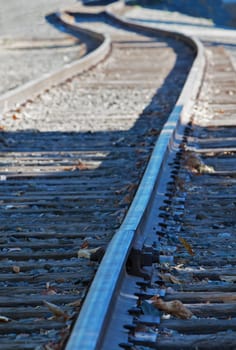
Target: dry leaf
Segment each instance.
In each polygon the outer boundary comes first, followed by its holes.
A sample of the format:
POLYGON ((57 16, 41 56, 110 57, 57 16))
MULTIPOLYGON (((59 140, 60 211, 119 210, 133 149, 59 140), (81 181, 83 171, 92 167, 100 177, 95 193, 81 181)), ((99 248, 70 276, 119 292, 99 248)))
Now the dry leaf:
POLYGON ((168 282, 176 284, 181 284, 181 281, 177 278, 169 273, 163 274, 159 273, 160 278, 165 282, 168 282))
POLYGON ((188 319, 192 317, 193 316, 192 312, 183 305, 183 303, 179 300, 175 300, 166 302, 161 299, 160 297, 156 296, 155 296, 150 299, 151 300, 153 305, 160 310, 161 310, 174 316, 183 319, 188 319))
POLYGON ((76 166, 76 169, 83 170, 87 170, 88 168, 88 166, 80 160, 79 160, 76 166))
POLYGON ((17 120, 19 118, 14 114, 12 117, 13 120, 17 120))
POLYGON ((128 185, 125 190, 127 191, 125 192, 128 192, 124 198, 120 201, 120 204, 130 204, 133 198, 133 196, 135 192, 137 189, 138 185, 136 183, 132 183, 128 185))
POLYGON ((64 167, 63 170, 66 171, 73 171, 74 169, 74 167, 64 167))
POLYGON ((187 240, 181 237, 179 237, 179 240, 183 245, 188 252, 189 254, 193 256, 195 254, 191 246, 187 241, 187 240))
POLYGON ((201 164, 201 159, 195 154, 191 152, 186 152, 185 165, 192 170, 195 169, 197 169, 201 164))
POLYGON ((214 167, 206 165, 207 164, 202 163, 199 168, 198 170, 200 174, 205 173, 209 174, 211 173, 215 173, 215 171, 214 167))
POLYGON ((84 170, 87 170, 88 168, 88 167, 85 163, 80 160, 78 160, 78 163, 73 166, 64 167, 63 170, 65 171, 69 171, 82 170, 80 171, 84 170))
POLYGON ((68 304, 68 306, 79 307, 81 306, 82 300, 83 299, 78 299, 68 304))
POLYGON ((57 293, 56 289, 52 286, 50 286, 50 282, 46 282, 46 290, 45 290, 41 293, 44 295, 53 295, 57 294, 57 293))
POLYGON ((132 183, 128 185, 127 190, 127 191, 131 192, 132 191, 133 192, 134 190, 135 192, 138 186, 137 183, 132 183))
POLYGON ((121 200, 120 204, 130 204, 132 200, 133 196, 130 194, 128 194, 121 200))
POLYGON ((80 249, 78 252, 78 258, 83 258, 90 259, 91 257, 91 255, 96 254, 100 249, 104 249, 101 247, 96 247, 98 248, 88 249, 80 249))
POLYGON ((83 249, 87 249, 89 247, 89 243, 88 240, 84 240, 83 243, 82 243, 80 248, 83 249))
POLYGON ((19 273, 20 271, 20 267, 15 265, 12 267, 13 272, 15 273, 19 273))
POLYGON ((211 166, 209 166, 205 164, 204 163, 199 156, 191 152, 186 152, 187 156, 186 154, 185 164, 192 172, 196 172, 201 174, 204 173, 214 173, 215 171, 215 169, 211 166))
POLYGON ((44 303, 53 314, 55 317, 56 318, 61 318, 61 317, 65 319, 68 319, 68 316, 61 308, 54 304, 46 301, 43 301, 44 303))
POLYGON ((0 322, 6 323, 11 321, 12 320, 8 318, 8 317, 0 315, 0 322))

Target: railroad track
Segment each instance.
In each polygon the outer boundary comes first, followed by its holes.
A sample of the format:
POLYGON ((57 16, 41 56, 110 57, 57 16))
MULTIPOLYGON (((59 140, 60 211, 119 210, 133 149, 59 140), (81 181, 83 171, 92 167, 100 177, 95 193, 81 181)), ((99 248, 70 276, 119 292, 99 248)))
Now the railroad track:
MULTIPOLYGON (((60 349, 64 347, 83 300, 109 242, 123 221, 152 152, 157 138, 179 96, 195 55, 195 48, 155 30, 131 28, 104 15, 92 16, 93 28, 105 28, 112 38, 112 50, 104 62, 82 74, 91 65, 95 65, 109 53, 109 43, 102 33, 97 35, 100 45, 95 53, 91 53, 89 60, 84 58, 82 69, 79 64, 53 76, 23 88, 10 96, 4 96, 0 102, 11 104, 29 99, 32 86, 32 100, 5 113, 1 122, 0 184, 1 202, 0 212, 1 238, 1 265, 0 328, 2 349, 60 349), (80 75, 35 97, 41 91, 66 79, 71 75, 75 75, 79 68, 80 75)), ((69 30, 73 32, 74 25, 67 22, 69 30)))
MULTIPOLYGON (((235 107, 235 70, 224 46, 217 47, 208 41, 206 51, 206 64, 201 89, 193 107, 185 90, 176 105, 180 110, 175 109, 163 130, 137 194, 124 223, 114 238, 93 283, 68 343, 65 349, 116 349, 121 348, 134 350, 149 349, 235 349, 235 299, 235 214, 235 118, 233 114, 235 107), (156 156, 162 149, 171 123, 174 136, 170 141, 168 155, 161 160, 156 156), (153 189, 149 188, 155 166, 160 166, 160 172, 153 182, 153 189), (180 124, 174 122, 175 113, 180 119, 180 124), (145 191, 150 191, 150 198, 146 198, 145 191), (182 110, 180 100, 186 109, 182 110), (148 206, 143 208, 142 201, 148 206)), ((204 67, 196 64, 196 70, 204 67)))
MULTIPOLYGON (((207 51, 207 67, 203 86, 196 107, 192 123, 186 131, 184 138, 183 147, 177 155, 173 164, 173 181, 169 182, 165 202, 158 212, 162 220, 157 228, 158 249, 161 254, 159 264, 156 268, 153 281, 156 288, 160 288, 165 296, 161 299, 154 296, 153 304, 166 315, 172 316, 163 319, 158 327, 158 336, 151 347, 159 349, 210 349, 235 348, 235 257, 233 252, 235 241, 234 233, 235 229, 235 148, 234 144, 235 122, 228 110, 234 103, 232 92, 235 88, 235 81, 231 80, 235 72, 225 51, 222 47, 218 48, 210 47, 207 51), (208 108, 201 108, 205 102, 208 108), (216 90, 220 92, 215 95, 216 90)), ((146 294, 152 283, 141 289, 142 300, 146 294)))
MULTIPOLYGON (((1 92, 0 101, 0 107, 1 113, 16 109, 21 105, 37 97, 43 92, 65 81, 97 64, 109 54, 111 44, 110 40, 105 34, 101 34, 87 29, 83 29, 77 26, 73 26, 65 13, 58 12, 45 15, 45 21, 51 24, 52 28, 56 27, 60 31, 67 34, 64 38, 58 35, 60 39, 50 38, 50 35, 47 40, 38 38, 29 40, 9 39, 2 39, 0 43, 3 49, 3 66, 2 70, 7 70, 1 92), (62 59, 59 53, 59 58, 55 56, 55 65, 50 69, 51 62, 44 67, 43 61, 52 59, 51 53, 45 56, 45 50, 49 47, 52 51, 55 46, 57 51, 62 45, 68 45, 70 58, 66 56, 62 59), (14 59, 14 54, 9 55, 4 59, 5 55, 4 50, 8 52, 15 49, 18 59, 14 65, 10 62, 14 59), (26 64, 21 55, 26 55, 26 60, 34 62, 27 73, 24 69, 26 64), (77 55, 71 56, 72 45, 76 46, 77 55), (9 62, 4 66, 5 59, 9 58, 9 62), (66 59, 70 61, 63 64, 60 62, 66 59), (17 70, 22 71, 16 78, 17 70), (36 67, 40 65, 38 72, 36 67), (40 49, 42 52, 40 56, 40 49)), ((58 52, 54 50, 54 55, 58 56, 58 52)))

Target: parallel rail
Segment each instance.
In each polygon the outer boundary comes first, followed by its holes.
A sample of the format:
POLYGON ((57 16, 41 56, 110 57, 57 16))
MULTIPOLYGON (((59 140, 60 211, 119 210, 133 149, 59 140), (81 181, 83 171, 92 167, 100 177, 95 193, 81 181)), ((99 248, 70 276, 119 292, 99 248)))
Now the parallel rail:
POLYGON ((207 55, 207 65, 204 64, 203 49, 200 44, 195 43, 200 49, 184 89, 160 135, 146 171, 127 216, 112 241, 94 280, 68 343, 66 349, 114 349, 123 348, 127 350, 152 349, 170 350, 197 349, 201 350, 226 348, 232 350, 236 348, 235 293, 235 213, 235 160, 236 156, 235 139, 235 102, 234 95, 236 87, 235 78, 236 73, 231 61, 223 47, 215 47, 208 42, 207 55))
MULTIPOLYGON (((111 54, 105 62, 88 72, 57 88, 53 89, 5 116, 2 122, 4 129, 1 133, 1 164, 5 164, 1 171, 0 189, 2 198, 0 219, 2 230, 2 257, 4 261, 2 268, 1 280, 3 291, 0 299, 3 324, 0 330, 2 334, 1 345, 3 349, 31 349, 47 347, 63 347, 70 331, 71 326, 92 278, 103 250, 123 219, 131 199, 152 151, 154 142, 171 110, 185 79, 195 51, 182 43, 143 28, 141 32, 126 30, 128 24, 116 26, 116 33, 109 18, 113 41, 111 54), (153 62, 157 55, 164 57, 165 69, 157 70, 164 66, 156 61, 158 69, 154 72, 148 61, 145 74, 139 75, 144 62, 136 62, 137 53, 141 57, 153 57, 153 62), (113 99, 109 100, 109 94, 114 92, 118 101, 126 97, 128 91, 136 101, 131 108, 127 107, 122 111, 117 109, 113 99), (86 106, 89 95, 93 104, 98 86, 101 92, 96 99, 104 103, 104 90, 106 98, 105 102, 111 102, 113 107, 101 108, 101 103, 92 110, 93 116, 88 116, 86 106), (175 78, 175 94, 170 96, 167 90, 156 91, 158 81, 159 88, 167 75, 175 78), (78 257, 78 251, 85 247, 94 248, 98 246, 102 248, 93 257, 92 261, 78 257), (136 105, 149 94, 149 106, 144 106, 133 114, 136 105), (165 106, 157 110, 153 108, 160 98, 165 101, 165 106), (65 105, 71 110, 70 115, 66 114, 65 105), (175 62, 174 49, 178 54, 175 62), (146 78, 149 73, 148 90, 146 78), (124 80, 122 74, 127 69, 124 80)), ((130 234, 131 242, 134 237, 133 225, 130 229, 124 221, 125 232, 130 234)), ((178 108, 172 113, 170 122, 177 121, 178 108)), ((143 210, 136 201, 135 210, 140 214, 143 210)), ((149 188, 148 197, 152 190, 153 182, 149 188)), ((144 193, 144 201, 149 200, 144 193)), ((167 142, 163 132, 162 139, 167 142)))
POLYGON ((33 98, 36 98, 40 93, 69 79, 76 75, 85 71, 99 63, 109 54, 111 47, 110 38, 105 34, 97 33, 91 30, 85 30, 85 29, 73 26, 67 18, 65 14, 59 12, 54 14, 48 15, 48 21, 56 26, 60 26, 60 30, 62 30, 73 35, 74 37, 78 37, 86 43, 87 47, 86 55, 71 63, 64 65, 64 67, 48 73, 37 79, 28 82, 23 85, 18 87, 11 91, 5 93, 0 96, 0 110, 4 112, 11 109, 14 109, 16 105, 20 105, 33 98))
POLYGON ((145 349, 175 350, 236 348, 235 227, 235 158, 236 154, 235 141, 235 69, 225 49, 209 44, 205 49, 199 41, 179 33, 149 28, 126 20, 114 14, 122 4, 118 3, 108 7, 105 12, 88 16, 94 27, 110 31, 110 36, 88 30, 89 23, 80 23, 81 29, 75 23, 81 16, 71 11, 48 17, 50 21, 62 24, 67 31, 80 33, 102 45, 82 60, 31 85, 12 95, 11 103, 19 102, 43 90, 91 67, 87 72, 25 104, 4 119, 0 136, 1 148, 0 194, 1 256, 0 282, 2 289, 0 296, 0 319, 1 349, 25 349, 107 350, 114 349, 138 350, 145 349), (168 90, 154 91, 158 80, 159 90, 164 79, 168 82, 177 81, 174 96, 169 96, 168 90), (152 90, 150 106, 138 112, 133 107, 152 90), (134 102, 132 111, 127 107, 121 110, 122 100, 131 91, 134 102), (174 49, 179 56, 172 72, 168 75, 174 49), (162 108, 156 105, 161 100, 169 102, 162 108), (96 68, 92 68, 105 57, 109 58, 96 68), (155 61, 162 54, 163 65, 155 61), (65 105, 70 109, 72 116, 66 114, 65 105), (180 82, 188 76, 183 87, 180 82), (39 130, 31 129, 31 125, 39 127, 39 130), (42 114, 43 123, 37 123, 42 114), (190 65, 195 54, 195 59, 190 70, 190 65), (152 59, 152 68, 147 58, 152 59), (86 109, 88 100, 91 106, 86 109))
MULTIPOLYGON (((196 98, 202 81, 204 66, 204 55, 202 45, 195 39, 187 37, 180 33, 173 33, 155 29, 151 29, 152 33, 167 35, 186 42, 192 46, 197 51, 197 55, 181 94, 175 106, 161 132, 142 180, 124 221, 112 240, 104 257, 87 296, 84 303, 78 319, 66 347, 67 350, 78 349, 88 350, 109 348, 109 341, 105 340, 108 332, 108 326, 109 320, 113 315, 116 304, 115 300, 121 291, 121 280, 125 274, 127 261, 132 248, 141 251, 146 238, 143 234, 143 227, 146 225, 146 221, 154 199, 158 185, 158 180, 161 176, 166 178, 166 183, 161 182, 164 190, 170 176, 168 164, 170 158, 174 156, 178 151, 184 135, 183 132, 190 120, 191 109, 196 98)), ((132 23, 117 16, 114 16, 118 22, 140 30, 147 30, 144 26, 132 23)), ((108 13, 112 17, 110 9, 108 13)))

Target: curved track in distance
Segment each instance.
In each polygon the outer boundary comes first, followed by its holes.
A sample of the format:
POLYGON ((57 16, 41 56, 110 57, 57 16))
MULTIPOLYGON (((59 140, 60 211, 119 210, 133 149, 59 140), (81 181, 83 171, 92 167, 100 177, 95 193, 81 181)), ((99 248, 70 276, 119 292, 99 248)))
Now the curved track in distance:
MULTIPOLYGON (((126 217, 127 229, 121 229, 112 242, 96 277, 66 349, 117 349, 122 348, 131 350, 152 349, 202 349, 235 349, 235 257, 233 252, 235 241, 235 122, 234 114, 235 69, 224 46, 215 47, 215 43, 208 42, 205 50, 207 59, 203 83, 195 105, 179 114, 183 128, 173 124, 174 141, 169 146, 168 157, 163 157, 163 163, 153 188, 153 194, 145 211, 141 210, 143 196, 139 194, 140 187, 130 210, 135 213, 126 217), (125 244, 129 239, 132 246, 131 253, 128 259, 122 251, 127 249, 125 244), (123 267, 113 268, 114 275, 109 267, 123 259, 123 267), (134 228, 136 220, 140 222, 139 212, 145 214, 139 225, 134 228), (135 232, 135 237, 132 245, 132 236, 135 232), (124 245, 118 248, 118 242, 124 245), (101 322, 98 316, 104 317, 101 322), (108 294, 110 302, 106 301, 108 294)), ((150 163, 141 184, 143 191, 148 187, 148 181, 152 181, 150 168, 159 162, 154 158, 155 152, 162 150, 160 140, 170 128, 170 120, 166 124, 158 141, 150 163)))
POLYGON ((194 58, 194 50, 182 42, 149 30, 138 31, 115 25, 103 15, 92 17, 93 29, 105 26, 112 38, 112 50, 110 56, 98 66, 47 92, 16 110, 6 113, 2 121, 0 190, 1 196, 0 222, 1 228, 1 252, 2 260, 0 280, 2 288, 0 299, 2 323, 1 328, 1 349, 58 349, 63 348, 74 320, 95 273, 100 259, 108 243, 123 220, 133 197, 159 134, 180 93, 194 58), (84 248, 91 259, 84 257, 84 248))

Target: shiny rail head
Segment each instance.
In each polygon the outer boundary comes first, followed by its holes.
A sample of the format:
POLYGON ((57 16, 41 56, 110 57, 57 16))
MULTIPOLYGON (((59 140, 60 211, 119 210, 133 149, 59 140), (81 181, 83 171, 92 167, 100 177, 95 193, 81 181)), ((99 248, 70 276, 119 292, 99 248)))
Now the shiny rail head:
MULTIPOLYGON (((156 180, 165 160, 168 149, 172 148, 171 144, 175 144, 175 151, 177 151, 181 140, 180 137, 185 124, 189 119, 190 110, 192 106, 192 101, 195 99, 201 83, 205 61, 201 44, 192 38, 187 38, 197 50, 197 56, 188 77, 183 90, 168 120, 163 129, 156 145, 145 173, 132 204, 124 221, 121 227, 115 235, 104 257, 84 303, 79 317, 76 322, 70 338, 66 346, 66 350, 73 350, 77 349, 90 350, 99 350, 102 340, 104 330, 110 316, 107 312, 110 308, 113 300, 118 292, 119 281, 124 270, 126 262, 134 237, 145 211, 152 196, 156 180), (113 264, 114 258, 116 259, 116 264, 113 264), (117 250, 117 246, 122 249, 117 250), (120 267, 117 266, 119 261, 120 267), (191 103, 188 102, 191 98, 191 103)), ((179 39, 184 38, 181 33, 179 39)), ((130 22, 131 27, 134 25, 130 22)))

